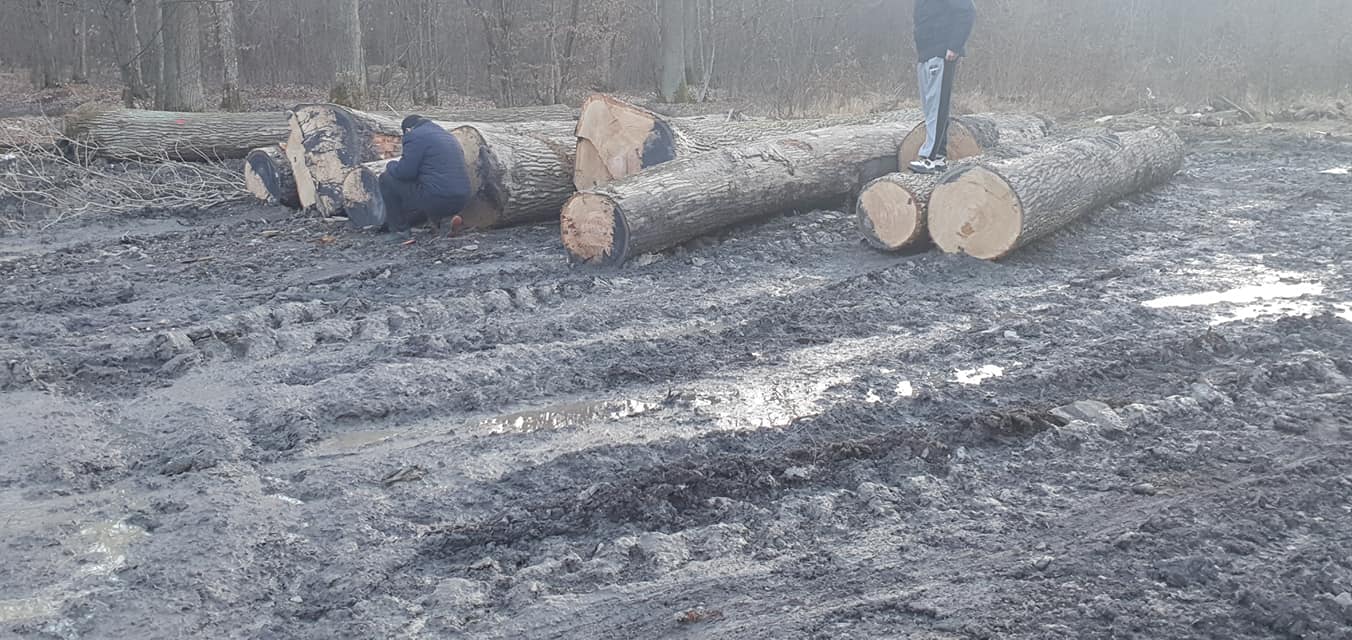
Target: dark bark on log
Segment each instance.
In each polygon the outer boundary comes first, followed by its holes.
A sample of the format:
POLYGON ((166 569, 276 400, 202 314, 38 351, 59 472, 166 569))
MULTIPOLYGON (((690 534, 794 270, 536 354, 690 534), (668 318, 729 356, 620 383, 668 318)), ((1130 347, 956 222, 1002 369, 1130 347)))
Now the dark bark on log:
POLYGON ((250 151, 245 160, 245 182, 247 190, 262 201, 275 202, 292 209, 300 209, 300 202, 295 177, 285 153, 279 144, 250 151))
MULTIPOLYGON (((1046 137, 1052 130, 1052 122, 1041 115, 1027 114, 976 114, 951 118, 946 158, 951 162, 965 158, 981 156, 994 147, 1031 143, 1046 137)), ((928 130, 926 124, 922 122, 904 139, 899 152, 899 166, 905 167, 918 158, 919 152, 925 142, 928 130)))
POLYGON ((577 159, 574 182, 578 190, 594 188, 622 179, 674 159, 735 145, 834 126, 902 122, 909 126, 922 119, 920 112, 912 110, 806 120, 731 120, 726 116, 671 118, 608 95, 596 94, 584 101, 577 126, 577 159))
MULTIPOLYGON (((325 215, 338 215, 343 205, 342 186, 349 172, 362 164, 397 157, 402 151, 401 116, 363 112, 328 104, 306 104, 293 109, 287 155, 292 159, 304 208, 313 207, 325 215)), ((521 121, 526 114, 551 113, 563 118, 572 110, 565 108, 535 108, 425 113, 449 131, 464 124, 485 122, 484 127, 509 132, 533 132, 570 136, 573 129, 572 121, 521 121)))
POLYGON ((929 221, 931 234, 938 246, 948 253, 966 253, 982 259, 1000 259, 1013 251, 1060 228, 1079 217, 1129 195, 1155 187, 1171 179, 1182 167, 1184 148, 1176 133, 1158 126, 1137 131, 1114 134, 1107 132, 1054 145, 1025 157, 967 167, 945 175, 931 196, 929 221))
POLYGON ((677 159, 622 181, 573 196, 562 209, 562 233, 564 245, 575 261, 616 266, 635 256, 668 248, 692 238, 747 220, 794 208, 835 204, 866 182, 896 170, 896 148, 913 125, 910 121, 868 125, 844 126, 811 131, 677 159))
POLYGON ((103 110, 96 108, 80 108, 65 117, 64 136, 81 152, 110 158, 133 159, 168 159, 188 161, 206 161, 243 158, 253 149, 286 142, 289 131, 286 114, 277 112, 239 113, 194 113, 130 110, 103 110))

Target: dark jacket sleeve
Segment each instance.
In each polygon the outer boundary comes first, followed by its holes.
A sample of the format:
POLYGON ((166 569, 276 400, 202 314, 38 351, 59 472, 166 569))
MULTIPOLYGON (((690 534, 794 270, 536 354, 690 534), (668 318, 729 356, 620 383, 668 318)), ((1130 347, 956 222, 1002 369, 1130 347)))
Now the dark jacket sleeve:
POLYGON ((948 49, 962 55, 966 55, 965 47, 975 24, 976 12, 973 0, 946 0, 950 7, 949 32, 946 39, 948 49))
POLYGON ((386 172, 398 180, 412 182, 418 178, 422 163, 427 151, 428 143, 426 136, 421 134, 415 129, 404 136, 401 158, 390 163, 386 168, 386 172))

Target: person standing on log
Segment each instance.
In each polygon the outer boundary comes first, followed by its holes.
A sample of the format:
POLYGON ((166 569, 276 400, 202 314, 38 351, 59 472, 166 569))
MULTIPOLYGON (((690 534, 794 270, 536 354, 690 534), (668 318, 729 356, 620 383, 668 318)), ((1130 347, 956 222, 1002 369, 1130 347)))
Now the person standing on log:
POLYGON ((388 228, 399 242, 411 242, 411 227, 425 219, 431 223, 436 234, 440 234, 442 221, 449 218, 451 235, 457 234, 464 221, 459 214, 470 200, 470 181, 461 145, 455 137, 437 124, 419 115, 410 115, 402 121, 403 139, 402 157, 389 163, 379 181, 380 191, 386 210, 388 228))
POLYGON ((959 59, 965 56, 965 47, 975 22, 975 7, 972 0, 915 0, 915 40, 918 56, 918 78, 927 128, 927 139, 920 152, 920 157, 909 166, 913 172, 924 174, 940 173, 947 170, 946 155, 951 97, 959 59))

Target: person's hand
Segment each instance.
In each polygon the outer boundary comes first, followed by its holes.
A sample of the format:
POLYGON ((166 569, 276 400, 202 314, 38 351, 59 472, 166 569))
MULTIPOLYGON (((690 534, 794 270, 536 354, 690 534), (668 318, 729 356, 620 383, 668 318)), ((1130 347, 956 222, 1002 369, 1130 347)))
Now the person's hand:
POLYGON ((952 50, 948 50, 946 56, 946 60, 950 62, 956 62, 961 56, 956 52, 952 50))

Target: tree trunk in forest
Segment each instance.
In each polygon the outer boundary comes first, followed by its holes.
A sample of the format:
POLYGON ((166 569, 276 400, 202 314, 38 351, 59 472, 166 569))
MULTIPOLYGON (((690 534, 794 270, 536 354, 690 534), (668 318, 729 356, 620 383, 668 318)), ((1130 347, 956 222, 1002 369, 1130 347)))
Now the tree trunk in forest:
MULTIPOLYGON (((1033 142, 1046 137, 1052 129, 1052 122, 1045 117, 1029 114, 976 114, 954 117, 950 121, 946 159, 953 161, 982 155, 985 151, 998 146, 1033 142)), ((927 136, 927 125, 922 121, 904 140, 899 151, 899 165, 905 167, 918 158, 927 136)))
POLYGON ((89 80, 88 51, 88 9, 83 2, 76 1, 74 10, 78 14, 74 17, 73 40, 75 55, 72 77, 72 83, 87 84, 89 80))
POLYGON ((702 37, 700 25, 698 0, 681 0, 683 5, 684 71, 684 77, 687 89, 687 101, 694 101, 694 88, 699 86, 703 79, 703 64, 702 37))
POLYGON ((239 89, 239 49, 236 36, 234 4, 233 0, 216 0, 211 6, 213 11, 215 26, 221 46, 223 77, 221 109, 230 112, 243 111, 245 106, 239 89))
POLYGON ((1173 132, 1159 127, 1115 134, 1107 133, 1067 141, 1021 158, 967 167, 945 175, 930 197, 929 228, 935 243, 947 253, 965 253, 982 259, 998 259, 1035 240, 1049 234, 1081 216, 1134 193, 1154 187, 1171 179, 1182 166, 1184 151, 1180 138, 1173 132))
POLYGON ((194 2, 181 2, 177 0, 160 0, 159 10, 161 15, 163 50, 163 61, 160 109, 167 111, 200 112, 207 108, 202 68, 200 34, 200 6, 194 2))
POLYGON ((885 112, 855 116, 802 120, 763 120, 731 121, 721 116, 669 118, 634 104, 603 94, 596 94, 584 101, 579 115, 575 185, 580 191, 608 184, 680 157, 776 136, 841 125, 901 122, 911 125, 923 119, 920 112, 912 110, 885 112))
POLYGON ((635 256, 663 249, 740 222, 790 209, 832 204, 865 183, 896 170, 896 150, 913 125, 911 121, 864 125, 831 127, 680 158, 623 181, 573 196, 564 206, 561 219, 563 243, 574 261, 616 266, 635 256))
POLYGON ((80 152, 110 158, 168 159, 194 161, 244 158, 252 149, 278 144, 286 140, 290 132, 286 114, 278 112, 241 113, 237 114, 172 112, 132 110, 104 110, 96 107, 81 108, 69 113, 65 118, 64 135, 80 152))
POLYGON ((260 200, 267 202, 276 202, 284 206, 295 209, 300 208, 300 204, 295 177, 284 151, 280 145, 273 145, 253 150, 245 158, 245 187, 260 200))
POLYGON ((662 0, 659 17, 660 23, 662 54, 659 91, 661 99, 666 102, 689 102, 689 92, 685 76, 686 57, 685 52, 685 12, 683 0, 662 0))
MULTIPOLYGON (((565 130, 556 130, 551 134, 513 132, 491 124, 457 126, 452 132, 461 143, 470 177, 473 196, 461 213, 467 227, 483 229, 557 220, 561 206, 574 192, 572 184, 572 136, 565 130)), ((386 219, 386 209, 378 186, 388 159, 363 164, 347 174, 341 189, 345 212, 354 226, 361 228, 382 226, 386 219)))
POLYGON ((365 108, 367 86, 365 61, 360 14, 360 0, 340 0, 335 7, 339 25, 338 34, 340 41, 336 53, 336 62, 337 66, 330 99, 335 103, 357 109, 365 108))
POLYGON ((55 0, 32 0, 33 22, 37 32, 38 49, 37 54, 38 58, 32 70, 33 85, 39 89, 55 88, 60 84, 59 68, 55 38, 55 27, 56 21, 53 11, 55 0))
POLYGON ((142 63, 145 58, 146 44, 141 41, 138 16, 138 0, 126 0, 126 18, 132 46, 130 53, 132 57, 127 61, 128 87, 131 97, 144 99, 149 96, 144 76, 142 63))
MULTIPOLYGON (((402 150, 401 119, 397 116, 363 112, 332 105, 299 105, 293 112, 287 153, 293 162, 302 202, 306 208, 313 207, 326 215, 335 215, 343 209, 342 185, 353 168, 366 163, 398 156, 402 150)), ((571 114, 571 109, 555 107, 529 107, 516 109, 436 112, 423 114, 440 119, 438 123, 449 131, 463 124, 481 122, 502 122, 501 126, 486 125, 491 129, 519 133, 534 133, 571 139, 575 127, 570 120, 521 122, 529 114, 571 114)))

